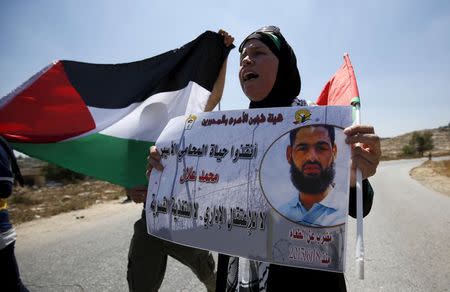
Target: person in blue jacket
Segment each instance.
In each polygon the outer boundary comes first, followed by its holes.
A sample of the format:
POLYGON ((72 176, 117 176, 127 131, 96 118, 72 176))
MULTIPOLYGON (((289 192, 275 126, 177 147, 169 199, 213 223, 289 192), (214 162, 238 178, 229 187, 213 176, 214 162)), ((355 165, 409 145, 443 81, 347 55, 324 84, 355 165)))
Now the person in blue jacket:
POLYGON ((18 291, 23 292, 28 290, 23 284, 21 280, 17 263, 14 252, 14 248, 16 239, 16 234, 15 230, 10 222, 7 207, 7 198, 12 194, 14 179, 15 179, 23 186, 23 180, 13 152, 5 139, 0 136, 0 275, 1 279, 0 284, 0 290, 13 292, 18 291))

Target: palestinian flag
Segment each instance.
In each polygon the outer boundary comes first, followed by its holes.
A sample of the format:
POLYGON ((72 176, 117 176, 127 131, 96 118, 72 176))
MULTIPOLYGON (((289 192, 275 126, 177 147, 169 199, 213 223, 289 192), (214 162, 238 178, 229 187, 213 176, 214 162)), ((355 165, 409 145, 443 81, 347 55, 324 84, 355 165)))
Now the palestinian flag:
POLYGON ((182 47, 145 60, 121 64, 93 64, 71 61, 57 61, 45 68, 0 101, 0 134, 10 141, 15 149, 30 156, 53 163, 68 169, 127 187, 132 187, 147 184, 145 173, 148 148, 153 144, 168 121, 176 116, 203 111, 223 63, 231 49, 224 46, 222 37, 216 33, 208 31, 182 47))
POLYGON ((316 102, 318 106, 319 105, 342 105, 344 106, 353 105, 360 102, 359 93, 357 85, 355 73, 348 54, 344 54, 344 62, 332 78, 327 82, 322 91, 316 102))

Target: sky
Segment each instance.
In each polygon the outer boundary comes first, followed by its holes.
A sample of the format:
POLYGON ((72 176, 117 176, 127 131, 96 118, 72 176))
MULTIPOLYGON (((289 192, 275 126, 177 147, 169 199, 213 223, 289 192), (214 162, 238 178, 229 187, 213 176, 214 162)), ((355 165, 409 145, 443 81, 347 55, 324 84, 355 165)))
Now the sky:
MULTIPOLYGON (((315 101, 323 87, 343 62, 343 53, 349 53, 356 75, 361 97, 362 109, 361 113, 362 123, 373 125, 379 137, 391 137, 413 131, 438 127, 450 124, 450 1, 386 0, 374 1, 210 1, 196 0, 188 1, 154 0, 150 1, 82 0, 55 1, 49 0, 19 1, 2 1, 0 5, 0 97, 6 95, 44 67, 56 60, 71 60, 94 63, 117 63, 130 62, 148 58, 179 47, 192 40, 206 30, 217 31, 222 28, 234 36, 236 47, 251 32, 265 25, 277 25, 296 53, 302 82, 301 98, 315 101)), ((249 101, 241 91, 238 78, 239 54, 235 48, 229 55, 227 74, 221 109, 228 110, 248 108, 249 101)))

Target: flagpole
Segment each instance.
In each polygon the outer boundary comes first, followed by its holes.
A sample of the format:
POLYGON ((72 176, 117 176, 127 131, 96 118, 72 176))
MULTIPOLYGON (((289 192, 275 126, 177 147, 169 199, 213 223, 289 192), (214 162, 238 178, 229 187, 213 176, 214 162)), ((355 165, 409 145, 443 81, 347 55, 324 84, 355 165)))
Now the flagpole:
MULTIPOLYGON (((356 170, 356 211, 357 227, 356 250, 356 267, 359 279, 364 280, 364 250, 363 227, 363 218, 362 185, 362 172, 358 167, 356 170)), ((350 103, 354 108, 355 117, 354 124, 359 125, 361 124, 360 109, 360 99, 353 68, 349 56, 346 52, 344 55, 344 60, 350 75, 350 79, 353 96, 350 103)))
MULTIPOLYGON (((347 104, 353 105, 354 121, 353 125, 361 125, 360 110, 360 96, 357 85, 355 74, 348 54, 344 53, 344 63, 332 78, 328 81, 317 100, 317 105, 349 105, 347 104)), ((363 213, 362 190, 362 171, 358 168, 356 170, 356 191, 357 227, 356 250, 356 256, 357 272, 360 279, 364 279, 364 252, 363 229, 363 213)))
MULTIPOLYGON (((363 213, 362 190, 362 172, 358 167, 356 170, 356 203, 357 227, 356 250, 356 259, 357 271, 359 279, 364 280, 364 251, 363 228, 363 213)), ((361 125, 360 110, 360 104, 359 97, 352 99, 352 104, 355 110, 355 119, 354 124, 361 125)))

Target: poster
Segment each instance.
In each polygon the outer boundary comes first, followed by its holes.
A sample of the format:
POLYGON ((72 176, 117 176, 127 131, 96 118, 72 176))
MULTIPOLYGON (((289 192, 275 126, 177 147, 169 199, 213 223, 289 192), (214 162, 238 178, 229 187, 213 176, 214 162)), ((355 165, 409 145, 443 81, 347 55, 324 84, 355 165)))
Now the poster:
POLYGON ((178 117, 171 120, 161 134, 156 144, 162 158, 163 172, 151 171, 146 206, 147 225, 149 233, 163 239, 185 245, 255 260, 290 266, 339 272, 344 272, 350 169, 350 146, 346 144, 343 129, 352 124, 352 108, 344 106, 272 108, 214 112, 178 117))

